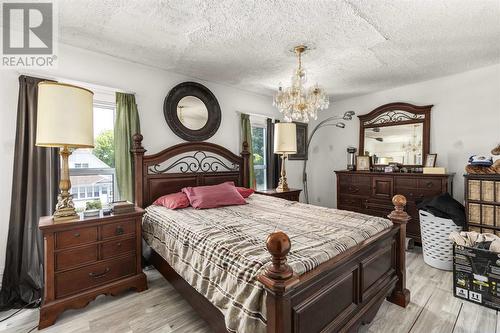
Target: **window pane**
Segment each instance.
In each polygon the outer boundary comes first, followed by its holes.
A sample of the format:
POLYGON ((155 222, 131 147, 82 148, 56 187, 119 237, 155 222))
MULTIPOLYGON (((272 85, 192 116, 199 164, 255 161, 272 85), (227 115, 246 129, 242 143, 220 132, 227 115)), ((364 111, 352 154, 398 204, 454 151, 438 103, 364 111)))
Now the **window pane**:
POLYGON ((110 107, 98 107, 94 105, 94 149, 78 149, 74 150, 69 159, 70 174, 71 186, 77 190, 72 190, 73 193, 78 193, 78 195, 74 195, 73 200, 78 211, 84 210, 88 201, 100 200, 103 205, 114 201, 114 141, 113 137, 114 131, 114 109, 111 103, 110 107))
POLYGON ((255 185, 257 189, 264 189, 267 187, 266 180, 266 132, 264 127, 252 126, 252 143, 253 153, 254 169, 256 181, 255 185))
POLYGON ((75 195, 73 199, 75 207, 78 211, 84 210, 87 201, 100 200, 103 205, 113 202, 113 196, 114 174, 94 174, 90 175, 76 175, 69 176, 73 187, 79 189, 80 196, 78 197, 75 195), (102 187, 102 191, 100 194, 98 189, 102 187))

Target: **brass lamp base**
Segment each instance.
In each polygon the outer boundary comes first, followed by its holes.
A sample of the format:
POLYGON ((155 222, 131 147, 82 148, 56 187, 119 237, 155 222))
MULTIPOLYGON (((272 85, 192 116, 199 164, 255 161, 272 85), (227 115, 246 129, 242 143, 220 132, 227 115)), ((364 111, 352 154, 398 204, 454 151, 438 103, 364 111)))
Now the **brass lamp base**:
POLYGON ((276 187, 276 192, 288 192, 290 190, 287 183, 286 177, 284 178, 280 178, 278 185, 277 189, 276 187))
POLYGON ((59 184, 60 190, 61 192, 58 197, 58 201, 56 205, 56 209, 53 215, 53 220, 56 222, 67 221, 77 219, 79 219, 79 215, 77 214, 75 210, 72 196, 69 192, 71 185, 69 174, 69 170, 68 159, 71 153, 66 145, 60 151, 60 155, 62 159, 62 163, 61 178, 59 184))
POLYGON ((286 192, 290 190, 288 186, 287 181, 286 172, 285 163, 287 156, 287 154, 282 154, 281 159, 282 157, 281 174, 278 184, 278 187, 276 188, 276 192, 286 192))
POLYGON ((56 222, 67 221, 75 219, 79 219, 79 215, 76 212, 72 199, 72 195, 68 195, 67 197, 63 197, 63 193, 58 196, 58 202, 56 206, 56 210, 53 215, 53 220, 56 222))

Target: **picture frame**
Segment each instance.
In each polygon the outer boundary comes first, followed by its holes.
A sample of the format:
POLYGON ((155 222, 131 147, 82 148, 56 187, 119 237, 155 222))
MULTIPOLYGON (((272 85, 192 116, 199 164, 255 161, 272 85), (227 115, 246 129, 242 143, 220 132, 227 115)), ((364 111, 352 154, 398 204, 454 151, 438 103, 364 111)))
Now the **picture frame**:
POLYGON ((425 158, 424 167, 435 167, 437 158, 437 154, 427 154, 425 158))
POLYGON ((307 144, 308 136, 308 123, 294 122, 296 125, 296 133, 297 149, 297 153, 295 154, 290 154, 288 158, 290 160, 307 160, 308 158, 307 144))
POLYGON ((362 155, 358 155, 356 158, 356 170, 359 171, 370 171, 371 163, 371 158, 370 156, 362 155))

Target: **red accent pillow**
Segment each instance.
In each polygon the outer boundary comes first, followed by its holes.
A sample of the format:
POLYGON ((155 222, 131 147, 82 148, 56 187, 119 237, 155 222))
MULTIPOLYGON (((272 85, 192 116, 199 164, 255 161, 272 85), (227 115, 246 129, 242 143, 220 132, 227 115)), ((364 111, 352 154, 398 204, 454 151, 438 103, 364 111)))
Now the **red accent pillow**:
MULTIPOLYGON (((243 198, 247 198, 248 197, 254 193, 255 193, 255 190, 250 188, 242 187, 236 187, 237 190, 243 198)), ((235 186, 233 181, 227 181, 226 184, 229 184, 235 186)))
POLYGON ((245 200, 232 183, 223 183, 221 184, 208 186, 188 187, 182 189, 182 192, 186 194, 192 207, 199 209, 213 208, 234 205, 241 205, 246 204, 245 200))
POLYGON ((239 193, 243 198, 247 198, 255 192, 255 190, 250 188, 240 187, 236 187, 236 188, 239 193))
POLYGON ((170 209, 177 209, 189 207, 190 203, 188 198, 185 193, 181 192, 176 192, 178 193, 174 193, 162 196, 156 200, 153 204, 154 205, 163 206, 170 209))

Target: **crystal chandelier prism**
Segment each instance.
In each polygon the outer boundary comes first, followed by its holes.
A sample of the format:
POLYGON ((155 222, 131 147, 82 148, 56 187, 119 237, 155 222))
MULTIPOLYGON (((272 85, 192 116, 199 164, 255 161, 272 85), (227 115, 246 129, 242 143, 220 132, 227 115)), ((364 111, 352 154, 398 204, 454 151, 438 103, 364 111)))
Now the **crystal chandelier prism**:
POLYGON ((328 108, 329 104, 329 98, 325 91, 317 84, 308 88, 305 87, 306 79, 306 73, 302 65, 302 54, 309 48, 304 45, 300 45, 293 48, 298 60, 298 67, 293 73, 291 81, 291 86, 284 89, 280 86, 278 91, 274 97, 272 105, 276 106, 283 115, 286 122, 295 121, 307 123, 311 119, 317 119, 317 114, 318 110, 322 110, 328 108))

